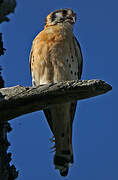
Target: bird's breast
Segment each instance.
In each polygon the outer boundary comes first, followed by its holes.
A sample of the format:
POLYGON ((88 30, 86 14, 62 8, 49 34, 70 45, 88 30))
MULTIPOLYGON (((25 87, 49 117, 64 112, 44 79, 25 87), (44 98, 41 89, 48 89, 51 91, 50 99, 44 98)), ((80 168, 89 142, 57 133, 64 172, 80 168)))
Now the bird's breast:
POLYGON ((39 33, 39 34, 35 39, 33 43, 34 50, 35 56, 35 71, 37 68, 37 76, 40 81, 40 85, 41 84, 49 82, 57 82, 75 79, 77 79, 77 73, 78 69, 77 64, 77 60, 75 56, 74 48, 73 43, 73 33, 63 28, 54 27, 50 28, 52 27, 44 29, 42 32, 39 33))

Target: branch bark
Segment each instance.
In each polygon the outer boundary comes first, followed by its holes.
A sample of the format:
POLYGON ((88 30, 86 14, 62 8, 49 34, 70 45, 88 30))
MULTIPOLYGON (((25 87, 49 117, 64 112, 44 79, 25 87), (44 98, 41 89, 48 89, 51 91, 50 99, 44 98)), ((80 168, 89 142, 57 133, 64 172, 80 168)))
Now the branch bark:
POLYGON ((107 92, 113 88, 108 84, 101 80, 79 80, 77 81, 72 81, 62 82, 54 84, 50 84, 33 87, 26 87, 18 86, 0 89, 0 120, 4 121, 13 119, 14 118, 24 114, 29 113, 43 109, 44 109, 51 106, 55 104, 63 103, 71 101, 80 100, 103 94, 107 92))

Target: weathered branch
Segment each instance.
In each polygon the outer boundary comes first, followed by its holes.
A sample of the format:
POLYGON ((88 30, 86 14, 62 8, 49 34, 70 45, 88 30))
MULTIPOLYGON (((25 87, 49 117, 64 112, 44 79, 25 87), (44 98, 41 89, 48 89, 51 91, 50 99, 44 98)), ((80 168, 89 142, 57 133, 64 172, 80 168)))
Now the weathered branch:
POLYGON ((0 89, 0 120, 2 119, 3 121, 12 119, 21 115, 50 107, 52 105, 66 102, 85 99, 105 93, 112 89, 112 87, 108 84, 103 81, 99 80, 81 80, 77 81, 72 81, 62 82, 54 84, 51 84, 33 87, 26 87, 18 86, 0 89))
POLYGON ((9 21, 9 18, 7 17, 6 16, 11 13, 15 13, 14 12, 16 5, 16 0, 0 0, 0 23, 4 22, 5 21, 9 21))

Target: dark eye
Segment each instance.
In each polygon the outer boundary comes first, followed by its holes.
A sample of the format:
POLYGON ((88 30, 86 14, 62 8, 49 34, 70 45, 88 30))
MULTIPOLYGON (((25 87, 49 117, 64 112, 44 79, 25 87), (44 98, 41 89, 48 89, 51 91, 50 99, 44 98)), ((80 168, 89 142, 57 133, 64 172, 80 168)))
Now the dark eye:
POLYGON ((65 10, 63 10, 63 16, 67 15, 67 11, 65 10))
POLYGON ((51 19, 53 22, 56 18, 56 14, 54 12, 51 17, 51 19))

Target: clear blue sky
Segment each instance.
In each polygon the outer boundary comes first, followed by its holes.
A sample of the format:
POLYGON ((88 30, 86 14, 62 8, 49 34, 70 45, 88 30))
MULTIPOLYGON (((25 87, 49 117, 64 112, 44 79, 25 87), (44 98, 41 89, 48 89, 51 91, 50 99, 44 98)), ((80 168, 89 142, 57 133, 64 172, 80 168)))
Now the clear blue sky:
MULTIPOLYGON (((118 121, 117 104, 118 98, 117 94, 118 86, 117 82, 118 64, 118 4, 117 0, 79 0, 41 1, 37 0, 31 1, 26 1, 22 0, 18 2, 14 15, 10 15, 11 22, 7 23, 2 23, 1 30, 3 32, 4 46, 7 50, 4 56, 1 57, 0 63, 3 67, 3 74, 6 87, 18 85, 29 86, 31 85, 31 79, 29 69, 29 61, 28 59, 33 38, 43 29, 44 20, 48 13, 56 9, 67 7, 67 8, 71 8, 76 12, 78 17, 77 22, 74 28, 74 33, 80 42, 83 54, 84 61, 84 65, 82 79, 100 79, 104 80, 113 86, 113 90, 106 94, 79 102, 74 123, 73 143, 75 164, 70 169, 69 175, 66 179, 77 180, 118 180, 118 135, 117 131, 118 127, 118 121)), ((45 179, 58 180, 62 179, 59 174, 54 168, 53 163, 53 154, 49 153, 51 145, 48 140, 52 135, 48 127, 42 111, 40 111, 19 117, 14 120, 10 121, 13 130, 8 136, 11 143, 10 151, 12 151, 12 156, 13 162, 19 172, 19 180, 45 179)))

